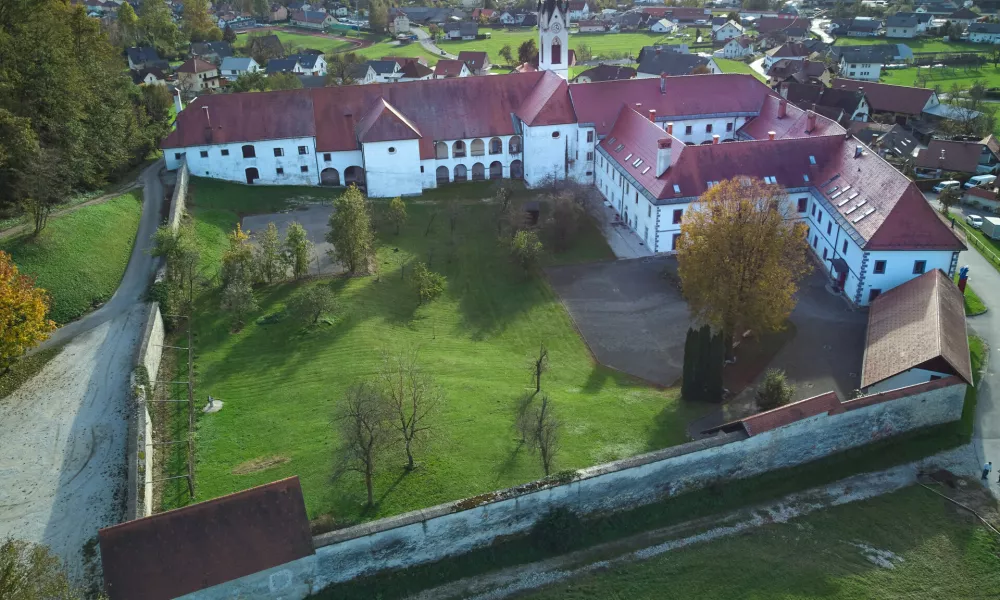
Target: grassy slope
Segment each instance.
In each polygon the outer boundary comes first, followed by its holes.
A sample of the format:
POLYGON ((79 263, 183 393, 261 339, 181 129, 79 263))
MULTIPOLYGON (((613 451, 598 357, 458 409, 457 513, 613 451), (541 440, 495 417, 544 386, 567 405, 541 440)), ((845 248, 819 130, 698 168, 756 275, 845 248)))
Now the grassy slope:
POLYGON ((745 534, 674 551, 646 561, 558 585, 528 597, 538 600, 589 598, 657 599, 671 597, 704 599, 761 598, 849 600, 895 598, 922 599, 995 597, 1000 580, 1000 544, 992 533, 967 514, 959 514, 951 503, 916 485, 891 495, 821 511, 789 523, 768 525, 745 534), (865 558, 857 543, 892 552, 904 559, 892 569, 878 568, 865 558), (675 596, 665 590, 676 590, 675 596))
POLYGON ((37 285, 49 291, 54 301, 49 316, 58 323, 64 323, 80 317, 97 303, 107 301, 117 288, 131 254, 141 214, 141 191, 133 191, 103 203, 84 207, 66 215, 51 219, 38 240, 26 235, 0 240, 0 249, 10 253, 21 271, 35 277, 37 285))
POLYGON ((895 70, 883 70, 880 82, 898 85, 915 86, 918 72, 929 76, 925 87, 940 86, 945 93, 953 85, 968 86, 981 79, 987 87, 995 87, 1000 86, 1000 69, 989 64, 977 70, 967 70, 960 68, 947 68, 919 69, 915 67, 895 70))
MULTIPOLYGON (((496 243, 490 208, 479 200, 489 195, 488 187, 473 184, 444 190, 469 200, 456 234, 460 253, 446 265, 447 228, 441 216, 431 235, 424 237, 434 194, 409 203, 410 222, 401 236, 384 235, 380 251, 382 282, 370 277, 317 282, 334 287, 340 304, 333 324, 308 333, 288 322, 265 326, 252 323, 235 336, 218 310, 219 294, 210 291, 201 298, 197 312, 197 398, 211 394, 227 402, 224 411, 200 420, 198 435, 198 501, 295 474, 301 477, 310 516, 331 512, 339 522, 394 514, 531 480, 543 475, 538 458, 519 447, 511 428, 514 400, 529 386, 527 359, 542 341, 550 348, 552 366, 542 386, 550 393, 565 424, 556 469, 581 467, 685 441, 684 424, 704 408, 682 405, 675 390, 660 390, 595 364, 564 309, 545 282, 516 272, 496 243), (332 407, 349 383, 373 373, 381 347, 419 349, 421 361, 446 392, 430 442, 416 454, 423 467, 405 476, 400 455, 389 457, 375 487, 379 505, 372 514, 362 514, 363 484, 353 473, 332 483, 335 438, 330 421, 332 407), (420 308, 400 275, 400 266, 415 257, 425 258, 434 247, 434 267, 449 277, 444 297, 420 308), (251 475, 232 475, 231 470, 242 462, 273 456, 289 457, 289 463, 251 475)), ((214 272, 226 231, 236 223, 235 206, 248 213, 273 207, 279 193, 294 196, 298 190, 250 188, 197 180, 192 202, 207 272, 214 272)), ((547 260, 564 262, 608 258, 610 253, 599 233, 591 228, 571 252, 547 260)), ((293 292, 294 283, 260 290, 261 315, 277 311, 293 292)), ((167 506, 187 501, 179 487, 166 493, 167 506)))
MULTIPOLYGON (((287 50, 290 44, 305 49, 305 48, 320 50, 326 53, 332 53, 341 52, 349 50, 352 46, 349 42, 329 37, 323 37, 305 34, 300 34, 281 31, 274 31, 287 50)), ((242 47, 247 43, 248 36, 243 36, 238 40, 237 44, 242 47)))
POLYGON ((715 58, 715 61, 724 73, 737 73, 750 74, 762 81, 766 83, 766 78, 762 75, 754 70, 746 63, 736 60, 720 58, 715 58))

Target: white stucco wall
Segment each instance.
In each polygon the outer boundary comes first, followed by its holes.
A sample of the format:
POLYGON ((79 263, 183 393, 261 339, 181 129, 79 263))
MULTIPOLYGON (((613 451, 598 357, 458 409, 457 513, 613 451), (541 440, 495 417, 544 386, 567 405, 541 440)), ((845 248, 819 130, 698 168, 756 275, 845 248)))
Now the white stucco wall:
POLYGON ((503 150, 498 154, 490 154, 490 143, 493 137, 477 138, 469 138, 461 140, 465 145, 465 157, 454 157, 454 143, 460 140, 440 140, 448 146, 448 158, 428 160, 424 161, 425 170, 423 174, 423 179, 426 183, 424 187, 429 188, 436 187, 436 169, 441 166, 447 167, 449 174, 449 182, 454 182, 456 165, 462 165, 466 166, 467 181, 472 181, 472 168, 477 163, 481 163, 484 167, 485 178, 489 180, 490 166, 493 162, 500 162, 503 168, 503 178, 510 178, 510 166, 513 161, 518 160, 524 161, 524 152, 510 154, 510 140, 519 136, 493 136, 501 140, 503 150), (484 154, 477 156, 472 156, 472 142, 478 139, 484 143, 484 154))
POLYGON ((258 168, 259 178, 255 184, 294 185, 316 185, 319 181, 316 163, 314 138, 309 137, 254 142, 255 158, 243 158, 242 148, 245 144, 241 143, 194 146, 184 150, 166 149, 165 153, 168 169, 177 168, 180 163, 177 153, 186 153, 184 157, 193 176, 213 178, 246 183, 246 169, 252 167, 258 168), (281 148, 285 154, 280 157, 274 156, 274 148, 281 148), (306 146, 306 155, 298 154, 298 146, 306 146), (282 168, 285 172, 279 176, 277 168, 282 168), (302 172, 301 167, 306 167, 307 172, 302 172), (222 154, 228 150, 228 156, 222 154))
POLYGON ((367 193, 368 197, 393 197, 407 195, 419 195, 422 190, 422 179, 420 175, 419 141, 415 139, 384 142, 364 143, 362 151, 366 169, 367 193))
POLYGON ((918 276, 913 273, 914 262, 918 260, 926 261, 925 272, 935 269, 940 269, 946 273, 950 271, 952 255, 952 251, 888 251, 866 252, 868 258, 864 273, 864 279, 861 291, 861 305, 868 305, 871 289, 879 289, 883 293, 918 276), (885 272, 881 274, 875 274, 875 262, 879 260, 886 260, 885 272))
POLYGON ((936 378, 940 379, 950 376, 950 374, 917 368, 913 368, 883 381, 868 387, 865 391, 870 394, 878 393, 910 386, 930 381, 936 378))
POLYGON ((340 185, 344 185, 346 169, 350 167, 364 167, 363 155, 361 150, 353 150, 351 151, 329 152, 320 151, 315 154, 317 177, 321 177, 323 170, 329 168, 336 169, 339 176, 340 185), (326 160, 328 154, 330 159, 326 160))
POLYGON ((523 130, 525 174, 525 183, 530 186, 542 185, 552 180, 565 180, 568 175, 568 158, 575 156, 579 126, 572 124, 530 127, 524 125, 523 130))

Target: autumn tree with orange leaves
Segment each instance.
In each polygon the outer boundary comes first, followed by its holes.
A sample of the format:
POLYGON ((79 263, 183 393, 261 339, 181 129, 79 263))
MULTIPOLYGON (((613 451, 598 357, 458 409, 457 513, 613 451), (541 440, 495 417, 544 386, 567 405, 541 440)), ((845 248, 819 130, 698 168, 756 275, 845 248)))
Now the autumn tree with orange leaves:
POLYGON ((778 186, 766 184, 760 180, 742 177, 723 181, 707 190, 684 216, 678 246, 678 265, 683 294, 694 317, 732 336, 747 330, 761 332, 779 330, 795 306, 795 296, 799 282, 811 269, 807 256, 806 225, 788 219, 786 192, 778 186))
POLYGON ((5 374, 16 361, 29 349, 47 338, 49 333, 55 329, 55 324, 46 317, 49 306, 49 297, 45 290, 35 287, 33 279, 29 276, 20 274, 10 255, 0 250, 0 375, 5 374))

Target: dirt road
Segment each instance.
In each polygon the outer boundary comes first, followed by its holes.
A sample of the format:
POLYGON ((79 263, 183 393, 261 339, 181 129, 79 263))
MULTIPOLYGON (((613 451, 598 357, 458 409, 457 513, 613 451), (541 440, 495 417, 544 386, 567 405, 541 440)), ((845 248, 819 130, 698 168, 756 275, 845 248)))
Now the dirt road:
POLYGON ((121 284, 113 298, 101 309, 58 330, 47 344, 67 343, 63 349, 41 372, 0 403, 0 540, 8 536, 46 544, 65 561, 74 580, 86 584, 83 546, 96 536, 98 528, 120 522, 124 512, 126 466, 125 459, 127 428, 126 405, 128 380, 142 328, 140 302, 157 263, 147 252, 150 236, 159 222, 164 192, 157 176, 162 164, 157 162, 143 173, 144 205, 135 247, 121 284))

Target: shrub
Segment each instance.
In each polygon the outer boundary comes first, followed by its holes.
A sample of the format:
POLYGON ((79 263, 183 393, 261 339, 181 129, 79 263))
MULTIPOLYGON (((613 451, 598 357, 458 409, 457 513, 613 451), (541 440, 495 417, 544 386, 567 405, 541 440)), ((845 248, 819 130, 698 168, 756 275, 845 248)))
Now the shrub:
POLYGON ((536 545, 550 552, 563 552, 573 547, 580 538, 583 527, 582 519, 576 513, 565 507, 558 507, 549 510, 543 517, 536 522, 531 531, 530 536, 536 545))
POLYGON ((794 386, 788 383, 785 372, 779 369, 769 369, 765 374, 764 380, 758 389, 756 395, 756 400, 759 408, 763 410, 768 410, 782 406, 789 403, 794 392, 794 386))

